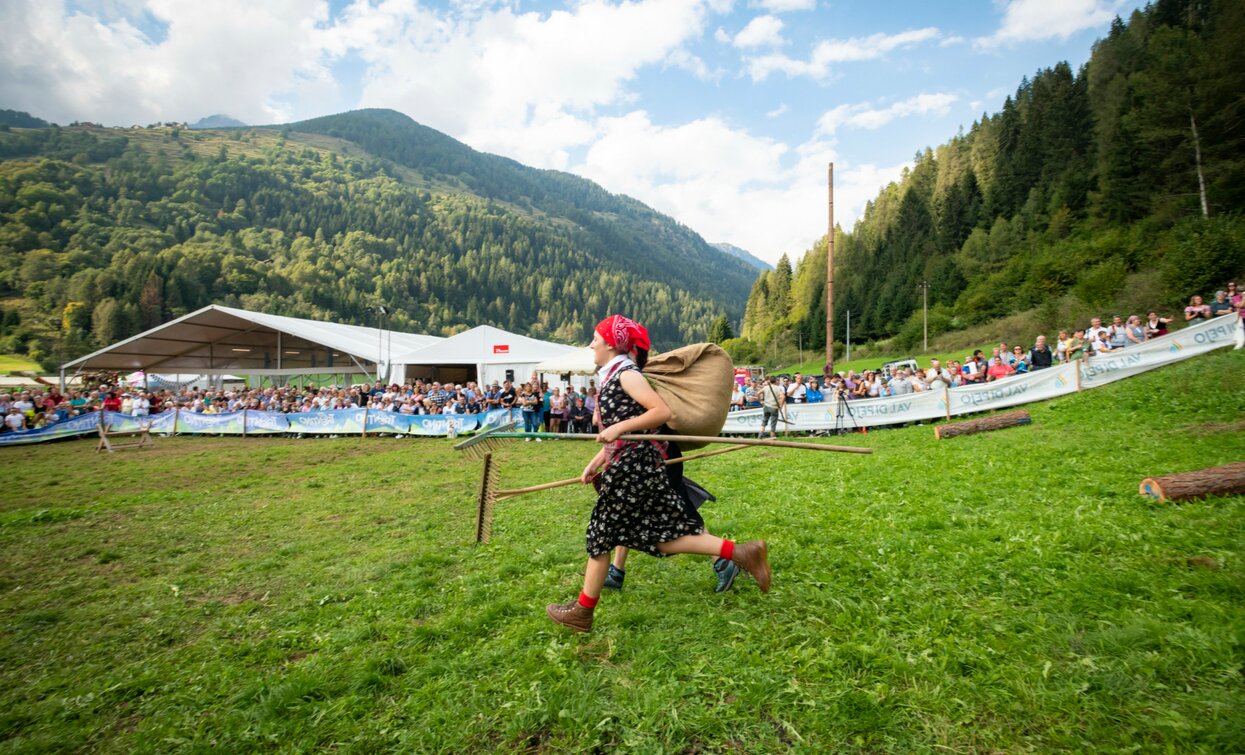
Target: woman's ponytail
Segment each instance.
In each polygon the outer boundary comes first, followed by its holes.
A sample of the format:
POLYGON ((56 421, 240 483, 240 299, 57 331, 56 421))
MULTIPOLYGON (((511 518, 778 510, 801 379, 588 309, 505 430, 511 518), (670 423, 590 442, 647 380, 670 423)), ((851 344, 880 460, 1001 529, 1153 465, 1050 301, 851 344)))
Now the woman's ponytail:
POLYGON ((635 350, 635 362, 639 369, 642 371, 646 365, 648 358, 648 349, 641 348, 637 347, 635 350))

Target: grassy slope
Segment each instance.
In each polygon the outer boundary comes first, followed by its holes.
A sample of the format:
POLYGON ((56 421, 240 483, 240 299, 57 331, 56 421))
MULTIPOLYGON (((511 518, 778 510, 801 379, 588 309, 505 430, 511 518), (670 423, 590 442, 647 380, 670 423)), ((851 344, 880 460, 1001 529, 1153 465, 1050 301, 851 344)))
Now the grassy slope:
MULTIPOLYGON (((100 457, 87 441, 0 450, 9 471, 0 524, 0 752, 66 749, 113 751, 341 749, 416 751, 625 749, 645 751, 992 751, 1123 749, 1220 752, 1245 750, 1245 497, 1159 506, 1135 495, 1140 477, 1245 459, 1245 353, 1224 351, 1088 393, 1030 407, 1035 425, 937 443, 927 426, 849 437, 877 449, 873 456, 747 451, 700 462, 693 475, 721 497, 705 510, 715 532, 770 539, 776 587, 765 597, 745 578, 729 593, 715 596, 707 560, 634 558, 625 593, 604 596, 595 633, 576 637, 548 625, 542 605, 577 593, 582 565, 582 532, 592 500, 582 488, 563 489, 499 504, 492 545, 467 546, 478 465, 455 456, 444 440, 157 439, 157 449, 100 457), (1186 561, 1195 555, 1215 559, 1210 569, 1186 561)), ((503 485, 528 484, 576 474, 592 449, 578 443, 517 444, 500 453, 503 485)))
POLYGON ((41 371, 39 365, 22 356, 16 355, 0 354, 0 374, 7 374, 13 371, 41 371))

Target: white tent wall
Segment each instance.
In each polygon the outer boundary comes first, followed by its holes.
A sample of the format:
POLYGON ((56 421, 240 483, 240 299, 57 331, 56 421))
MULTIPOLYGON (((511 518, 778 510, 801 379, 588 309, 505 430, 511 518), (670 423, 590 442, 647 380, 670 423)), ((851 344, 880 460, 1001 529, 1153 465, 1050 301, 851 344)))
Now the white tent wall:
MULTIPOLYGON (((576 351, 576 347, 539 340, 486 325, 481 325, 432 345, 407 353, 394 355, 395 378, 400 374, 405 383, 417 378, 462 381, 473 371, 478 383, 502 383, 506 378, 508 370, 513 372, 515 383, 527 382, 541 362, 576 351)), ((559 375, 549 373, 546 379, 553 385, 562 383, 559 375)), ((586 385, 577 378, 575 385, 586 385)))

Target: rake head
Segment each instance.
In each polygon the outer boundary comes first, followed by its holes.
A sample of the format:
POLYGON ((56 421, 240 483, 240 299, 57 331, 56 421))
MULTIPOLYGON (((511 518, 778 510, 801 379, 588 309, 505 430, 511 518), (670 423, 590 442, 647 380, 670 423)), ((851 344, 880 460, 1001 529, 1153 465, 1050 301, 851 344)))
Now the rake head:
POLYGON ((502 433, 512 432, 517 426, 517 421, 510 421, 479 433, 454 445, 454 449, 463 452, 471 459, 481 459, 487 454, 498 449, 502 444, 502 440, 493 436, 502 433))
POLYGON ((492 454, 488 452, 482 452, 483 467, 477 502, 475 537, 475 543, 486 543, 491 537, 493 509, 497 499, 498 475, 497 467, 492 463, 492 454))

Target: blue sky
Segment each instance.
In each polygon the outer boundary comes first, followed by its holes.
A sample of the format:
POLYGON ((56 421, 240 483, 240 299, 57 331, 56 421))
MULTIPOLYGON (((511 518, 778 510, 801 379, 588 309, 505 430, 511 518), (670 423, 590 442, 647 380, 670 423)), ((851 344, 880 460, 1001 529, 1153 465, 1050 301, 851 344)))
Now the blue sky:
POLYGON ((826 162, 836 162, 836 220, 849 228, 869 200, 926 146, 936 146, 1001 104, 1025 76, 1064 59, 1079 67, 1116 14, 1125 16, 1141 4, 1132 0, 964 0, 955 3, 800 0, 660 0, 498 3, 481 0, 429 3, 416 0, 216 0, 204 4, 177 0, 21 0, 0 4, 0 104, 59 122, 90 120, 116 126, 226 113, 253 124, 286 122, 360 107, 391 107, 474 146, 540 167, 568 170, 651 204, 712 240, 735 243, 772 262, 785 252, 797 257, 825 232, 826 162))

